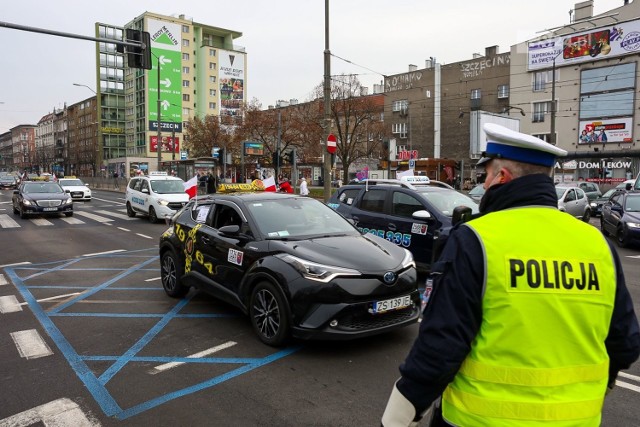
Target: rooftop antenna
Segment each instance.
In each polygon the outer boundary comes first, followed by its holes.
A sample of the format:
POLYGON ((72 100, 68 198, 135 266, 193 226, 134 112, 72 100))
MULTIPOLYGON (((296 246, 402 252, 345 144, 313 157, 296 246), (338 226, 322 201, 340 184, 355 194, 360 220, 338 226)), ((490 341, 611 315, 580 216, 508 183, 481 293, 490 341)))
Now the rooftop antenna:
POLYGON ((574 10, 572 9, 568 11, 569 15, 570 18, 569 21, 571 23, 573 22, 572 17, 574 10))

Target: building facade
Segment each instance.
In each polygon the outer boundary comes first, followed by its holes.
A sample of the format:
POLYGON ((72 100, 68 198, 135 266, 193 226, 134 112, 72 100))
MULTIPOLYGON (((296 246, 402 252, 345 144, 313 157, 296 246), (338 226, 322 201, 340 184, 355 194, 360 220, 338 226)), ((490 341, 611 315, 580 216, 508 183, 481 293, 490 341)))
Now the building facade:
POLYGON ((68 157, 68 174, 80 176, 97 176, 99 171, 98 154, 100 148, 98 144, 98 112, 97 97, 93 96, 77 103, 68 106, 68 130, 69 128, 67 153, 68 157))

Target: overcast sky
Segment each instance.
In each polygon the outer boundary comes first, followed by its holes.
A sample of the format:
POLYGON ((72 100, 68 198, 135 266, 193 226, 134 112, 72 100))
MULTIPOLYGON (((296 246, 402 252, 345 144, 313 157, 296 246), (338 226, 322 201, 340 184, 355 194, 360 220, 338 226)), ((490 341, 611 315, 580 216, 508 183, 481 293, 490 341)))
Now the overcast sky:
MULTIPOLYGON (((358 74, 362 84, 371 88, 382 81, 382 76, 406 72, 410 63, 424 69, 426 59, 434 56, 441 65, 470 59, 474 53, 484 54, 485 47, 498 45, 500 53, 507 52, 512 45, 536 36, 536 32, 566 24, 577 0, 468 0, 446 1, 422 0, 330 0, 330 49, 332 54, 351 62, 332 57, 331 74, 358 74)), ((324 0, 236 0, 232 1, 110 0, 103 2, 83 0, 17 0, 4 3, 0 21, 15 24, 93 37, 95 21, 121 26, 147 11, 168 15, 183 14, 197 22, 242 32, 243 36, 234 42, 247 51, 247 99, 257 98, 265 108, 280 99, 308 100, 313 88, 323 81, 324 22, 324 0)), ((96 89, 95 42, 58 37, 5 28, 0 26, 0 134, 19 124, 36 124, 42 116, 66 103, 72 104, 92 96, 88 88, 72 86, 76 82, 96 89)), ((622 5, 624 0, 594 0, 594 14, 602 13, 622 5)))

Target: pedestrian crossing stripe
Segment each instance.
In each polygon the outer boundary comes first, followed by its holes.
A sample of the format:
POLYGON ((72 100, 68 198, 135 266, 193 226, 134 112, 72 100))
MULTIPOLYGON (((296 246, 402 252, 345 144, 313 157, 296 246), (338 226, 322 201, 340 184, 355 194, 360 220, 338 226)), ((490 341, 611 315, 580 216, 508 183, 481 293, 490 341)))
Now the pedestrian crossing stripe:
POLYGON ((3 228, 17 228, 21 227, 16 221, 7 214, 0 214, 0 227, 3 228))

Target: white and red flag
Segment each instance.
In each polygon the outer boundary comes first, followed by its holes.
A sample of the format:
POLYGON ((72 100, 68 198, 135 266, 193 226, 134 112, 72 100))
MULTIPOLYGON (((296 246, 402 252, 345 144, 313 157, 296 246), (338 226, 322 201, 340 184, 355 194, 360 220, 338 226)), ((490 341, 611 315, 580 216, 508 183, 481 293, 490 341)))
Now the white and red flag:
POLYGON ((263 180, 264 191, 268 191, 275 192, 276 190, 276 185, 275 180, 273 176, 271 176, 263 180))
POLYGON ((185 191, 189 196, 189 199, 193 198, 196 196, 197 192, 198 181, 198 177, 197 175, 192 178, 186 182, 183 183, 185 191))

